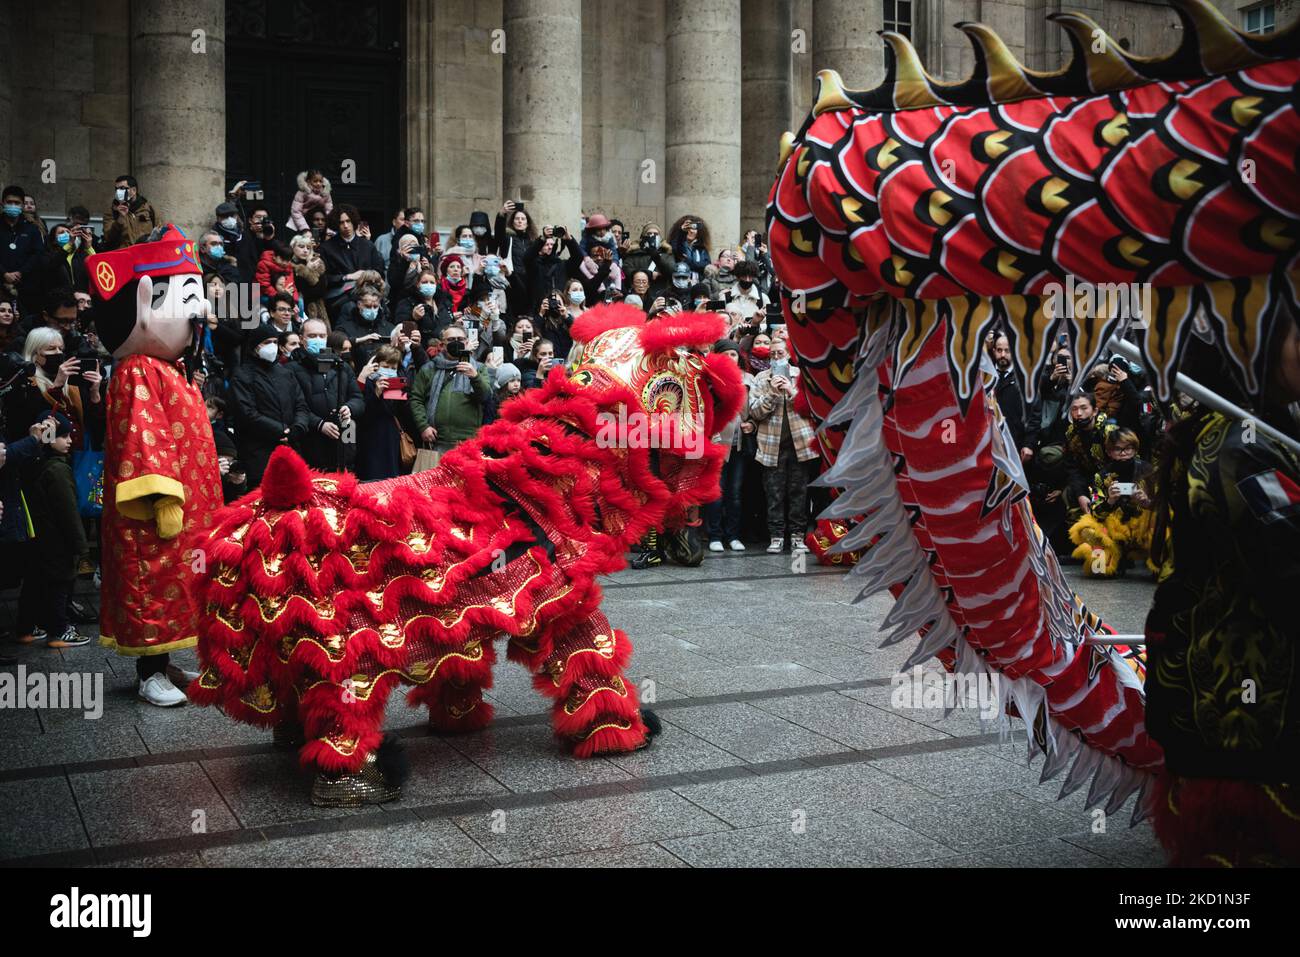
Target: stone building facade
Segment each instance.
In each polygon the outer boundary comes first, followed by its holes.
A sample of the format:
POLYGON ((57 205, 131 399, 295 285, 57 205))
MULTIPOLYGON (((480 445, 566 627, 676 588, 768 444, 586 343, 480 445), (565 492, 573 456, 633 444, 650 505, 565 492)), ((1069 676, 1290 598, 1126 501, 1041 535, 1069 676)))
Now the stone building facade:
MULTIPOLYGON (((1138 54, 1157 54, 1174 48, 1178 21, 1169 7, 1144 0, 376 0, 188 0, 68 0, 35 8, 18 0, 0 0, 0 31, 11 55, 0 59, 0 180, 26 185, 46 215, 84 204, 97 216, 107 208, 114 176, 130 170, 161 214, 192 230, 211 222, 213 206, 237 178, 261 179, 279 215, 287 211, 297 170, 319 165, 334 182, 336 196, 356 203, 382 228, 398 201, 422 205, 441 230, 463 222, 472 208, 495 212, 504 197, 525 200, 536 219, 574 224, 582 211, 598 208, 636 228, 649 219, 664 226, 689 211, 710 221, 716 242, 735 240, 743 228, 759 227, 782 132, 799 126, 811 104, 815 70, 837 68, 851 88, 872 85, 884 74, 879 30, 885 27, 909 34, 932 75, 955 81, 972 69, 970 44, 950 24, 975 19, 991 25, 1029 68, 1051 69, 1063 62, 1064 33, 1045 19, 1059 9, 1084 11, 1138 54)), ((1281 29, 1295 17, 1298 0, 1215 0, 1224 15, 1241 29, 1281 29)))

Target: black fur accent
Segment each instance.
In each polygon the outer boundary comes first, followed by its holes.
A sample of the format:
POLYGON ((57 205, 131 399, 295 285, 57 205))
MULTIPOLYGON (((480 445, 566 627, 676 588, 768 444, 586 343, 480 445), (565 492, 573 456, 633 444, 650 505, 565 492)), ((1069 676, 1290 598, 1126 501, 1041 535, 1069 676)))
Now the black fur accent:
POLYGON ((659 735, 662 731, 662 723, 654 711, 644 707, 640 709, 643 722, 646 726, 649 738, 659 735))
POLYGON ((392 785, 400 785, 409 777, 410 769, 409 759, 399 738, 389 733, 384 738, 376 752, 376 764, 386 780, 392 785))

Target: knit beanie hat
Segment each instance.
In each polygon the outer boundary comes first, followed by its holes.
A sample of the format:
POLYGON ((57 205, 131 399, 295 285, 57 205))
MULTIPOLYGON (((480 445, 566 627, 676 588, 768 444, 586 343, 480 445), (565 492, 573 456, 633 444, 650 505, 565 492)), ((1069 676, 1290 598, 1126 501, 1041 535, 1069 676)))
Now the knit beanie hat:
POLYGON ((504 363, 496 370, 495 388, 499 390, 503 389, 508 383, 521 379, 521 372, 513 363, 504 363))

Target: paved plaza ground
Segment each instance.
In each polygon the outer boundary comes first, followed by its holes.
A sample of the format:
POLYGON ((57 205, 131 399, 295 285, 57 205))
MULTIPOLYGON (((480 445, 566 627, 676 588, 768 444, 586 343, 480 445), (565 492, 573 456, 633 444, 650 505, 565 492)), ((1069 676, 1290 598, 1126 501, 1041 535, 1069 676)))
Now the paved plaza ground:
MULTIPOLYGON (((580 762, 566 755, 552 737, 544 699, 531 689, 527 673, 502 658, 491 695, 498 716, 493 728, 465 737, 433 737, 398 694, 389 703, 387 726, 403 736, 414 771, 400 802, 359 811, 312 808, 309 778, 260 731, 194 705, 163 711, 135 699, 133 664, 94 646, 60 652, 36 647, 17 652, 28 669, 104 673, 104 713, 97 721, 68 711, 0 710, 0 862, 140 866, 748 866, 1089 867, 1161 865, 1163 860, 1148 826, 1128 828, 1132 802, 1097 833, 1082 790, 1057 803, 1061 779, 1039 785, 1042 758, 1027 768, 1023 729, 1009 742, 983 732, 973 714, 891 709, 890 677, 911 651, 912 641, 879 651, 876 630, 892 602, 886 595, 851 606, 855 591, 841 572, 812 564, 796 575, 790 557, 709 553, 701 567, 625 571, 608 579, 604 611, 636 644, 630 673, 638 683, 651 678, 664 732, 649 751, 580 762)), ((1107 583, 1084 580, 1078 568, 1065 569, 1083 597, 1122 633, 1139 632, 1154 588, 1144 575, 1107 583)), ((193 667, 193 651, 177 657, 193 667)))

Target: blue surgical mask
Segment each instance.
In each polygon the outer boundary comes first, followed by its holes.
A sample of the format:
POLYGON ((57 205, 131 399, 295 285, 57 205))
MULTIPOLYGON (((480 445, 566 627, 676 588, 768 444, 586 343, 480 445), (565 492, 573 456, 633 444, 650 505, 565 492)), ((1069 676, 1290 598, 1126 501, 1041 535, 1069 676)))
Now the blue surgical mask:
POLYGON ((420 258, 420 254, 417 252, 407 253, 407 257, 410 262, 418 262, 420 258))
POLYGON ((304 341, 307 352, 314 355, 322 353, 326 344, 326 338, 308 338, 304 341))
POLYGON ((425 231, 425 224, 422 222, 414 222, 410 227, 413 233, 417 235, 423 235, 425 231))
POLYGON ((435 293, 437 288, 435 284, 431 283, 423 283, 419 285, 418 290, 420 294, 423 298, 431 298, 435 293))
POLYGON ((222 227, 228 230, 235 230, 238 224, 238 218, 233 216, 223 218, 220 222, 222 227))
POLYGON ((59 245, 66 248, 72 244, 72 239, 71 235, 67 233, 59 234, 57 241, 59 245))
POLYGON ((461 248, 468 250, 474 250, 476 247, 476 240, 472 237, 463 237, 458 241, 461 248))
POLYGON ((7 204, 3 206, 3 211, 6 216, 12 218, 16 218, 21 214, 22 210, 21 205, 15 205, 7 204))
POLYGON ((577 290, 569 293, 569 299, 572 304, 582 304, 585 300, 585 292, 582 290, 577 290))
POLYGON ((484 271, 487 276, 494 277, 500 274, 501 270, 499 266, 495 265, 487 265, 484 271))
POLYGON ((378 307, 360 308, 360 313, 363 319, 371 323, 377 319, 379 312, 378 307))
POLYGON ((225 250, 223 244, 218 244, 211 247, 209 253, 212 258, 221 259, 225 254, 225 250))
POLYGON ((397 370, 388 368, 380 368, 375 372, 375 377, 381 379, 386 379, 395 378, 397 375, 397 370))

